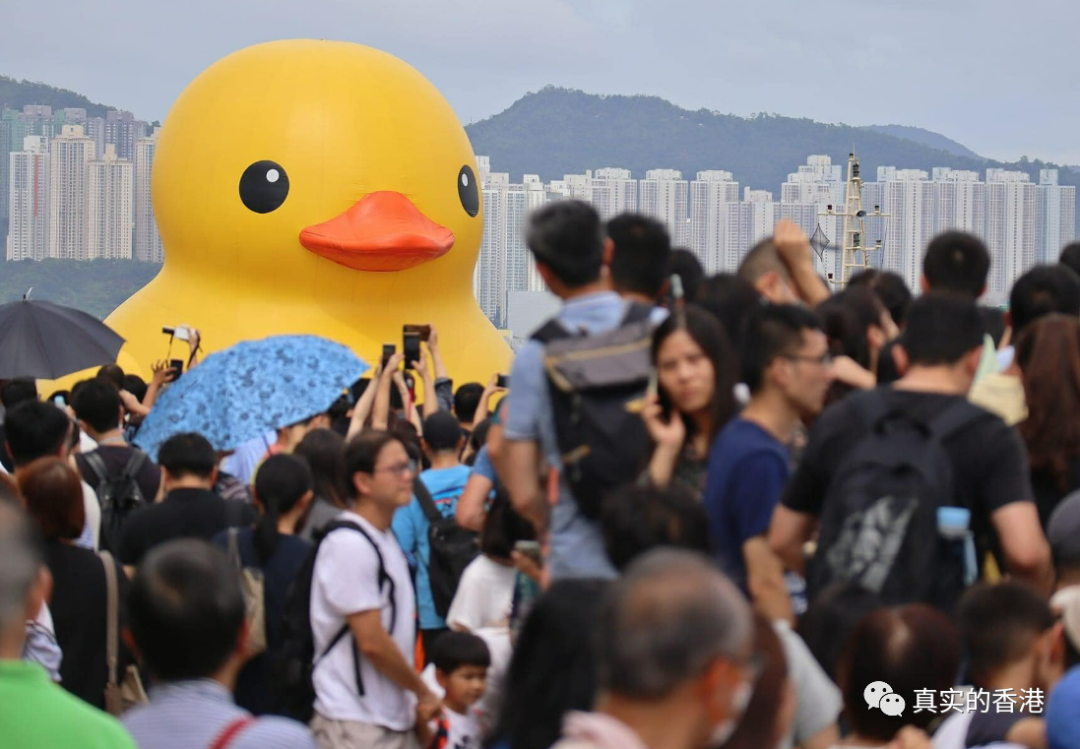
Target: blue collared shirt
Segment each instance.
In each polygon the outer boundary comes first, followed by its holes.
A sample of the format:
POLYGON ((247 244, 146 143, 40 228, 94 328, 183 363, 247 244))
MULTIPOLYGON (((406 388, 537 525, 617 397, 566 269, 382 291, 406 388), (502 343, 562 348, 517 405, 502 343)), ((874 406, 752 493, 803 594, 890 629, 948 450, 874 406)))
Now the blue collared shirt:
MULTIPOLYGON (((538 442, 546 461, 552 466, 561 467, 559 452, 557 445, 549 384, 543 366, 543 344, 530 339, 517 353, 511 376, 513 386, 510 392, 504 434, 507 440, 538 442)), ((614 578, 617 574, 604 550, 602 537, 596 524, 581 515, 564 478, 560 482, 559 499, 551 514, 550 556, 548 560, 551 578, 593 577, 614 578)), ((628 304, 614 292, 600 292, 567 300, 556 317, 568 329, 581 329, 590 334, 600 333, 616 328, 625 316, 628 304)))
MULTIPOLYGON (((132 709, 124 714, 121 721, 141 749, 202 749, 209 746, 234 722, 250 714, 234 704, 232 694, 221 684, 209 678, 163 684, 153 687, 149 693, 149 703, 132 709)), ((244 727, 229 744, 229 749, 318 749, 314 739, 306 726, 286 718, 263 716, 244 727)))

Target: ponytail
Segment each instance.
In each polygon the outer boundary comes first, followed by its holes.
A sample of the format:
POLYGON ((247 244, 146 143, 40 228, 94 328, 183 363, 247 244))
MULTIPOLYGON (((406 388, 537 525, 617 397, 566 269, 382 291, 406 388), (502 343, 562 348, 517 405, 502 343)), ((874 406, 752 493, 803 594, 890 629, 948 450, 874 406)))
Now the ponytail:
POLYGON ((290 512, 312 488, 312 473, 305 461, 292 455, 282 454, 269 457, 258 470, 254 487, 256 497, 264 510, 254 529, 253 544, 257 557, 264 563, 272 557, 280 540, 280 534, 277 527, 280 516, 290 512))

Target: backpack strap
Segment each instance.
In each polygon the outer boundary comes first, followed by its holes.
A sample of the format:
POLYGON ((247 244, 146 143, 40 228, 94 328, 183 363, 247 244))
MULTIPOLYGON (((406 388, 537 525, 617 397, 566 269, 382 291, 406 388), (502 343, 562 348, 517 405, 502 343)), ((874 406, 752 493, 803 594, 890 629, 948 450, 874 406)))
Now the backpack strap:
POLYGON ((100 487, 102 483, 106 481, 108 472, 105 464, 103 460, 96 450, 82 454, 94 474, 97 480, 96 484, 94 488, 100 487))
POLYGON ((444 519, 442 515, 438 510, 431 494, 421 479, 418 476, 414 482, 414 494, 429 524, 436 524, 444 519))
POLYGON ((147 459, 147 454, 141 450, 135 449, 124 468, 121 474, 122 478, 132 480, 138 499, 143 501, 147 501, 137 480, 137 476, 147 459))
MULTIPOLYGON (((376 555, 378 563, 378 585, 380 592, 383 588, 384 584, 388 584, 391 613, 390 632, 391 638, 396 627, 397 611, 395 598, 396 592, 396 586, 393 580, 386 571, 383 557, 375 541, 366 530, 356 523, 345 521, 333 521, 324 528, 320 543, 333 531, 345 528, 359 532, 370 544, 376 555)), ((354 665, 354 672, 358 694, 364 696, 365 690, 360 669, 360 656, 358 646, 354 638, 352 638, 352 646, 354 665)), ((347 620, 320 655, 315 659, 313 667, 319 663, 349 632, 350 628, 347 620)))
POLYGON ((620 327, 643 322, 649 321, 655 307, 637 302, 630 302, 628 305, 622 321, 620 327))
POLYGON ((531 335, 530 339, 546 345, 548 343, 557 340, 573 337, 573 334, 556 318, 551 318, 531 335))
POLYGON ((106 643, 107 677, 108 683, 119 689, 118 672, 119 646, 119 600, 117 575, 115 563, 111 554, 106 549, 97 553, 104 569, 106 584, 106 643))

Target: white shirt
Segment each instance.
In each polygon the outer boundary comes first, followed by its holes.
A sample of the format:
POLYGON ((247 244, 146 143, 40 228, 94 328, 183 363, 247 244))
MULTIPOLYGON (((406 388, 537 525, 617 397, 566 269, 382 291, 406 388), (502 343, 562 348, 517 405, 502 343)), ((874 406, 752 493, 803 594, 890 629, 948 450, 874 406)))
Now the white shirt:
POLYGON ((73 543, 77 546, 95 551, 99 548, 101 509, 96 493, 90 485, 82 481, 83 496, 85 512, 85 522, 83 532, 78 539, 73 543))
MULTIPOLYGON (((380 609, 382 621, 410 667, 414 662, 415 626, 415 598, 408 564, 404 553, 390 530, 382 532, 354 512, 344 511, 336 519, 355 523, 364 529, 378 547, 386 572, 393 584, 393 598, 396 614, 391 632, 391 586, 387 582, 379 591, 378 558, 372 545, 358 532, 346 529, 333 532, 320 544, 314 568, 311 597, 311 618, 316 658, 320 657, 350 615, 380 609)), ((354 667, 353 636, 345 635, 315 667, 313 678, 316 695, 315 710, 327 719, 353 721, 400 731, 411 730, 415 724, 416 698, 380 672, 366 659, 359 656, 364 695, 359 694, 354 667)))
POLYGON ((515 567, 502 565, 483 555, 479 555, 464 570, 446 618, 449 626, 458 625, 474 632, 483 628, 508 626, 512 605, 516 571, 515 567))
MULTIPOLYGON (((490 653, 491 663, 487 671, 487 686, 484 694, 478 702, 470 708, 470 714, 478 720, 483 733, 490 732, 494 727, 501 709, 506 677, 513 650, 509 627, 478 629, 472 633, 483 639, 490 653)), ((431 692, 440 698, 444 697, 444 691, 437 681, 434 664, 429 663, 421 675, 431 692)))
MULTIPOLYGON (((444 705, 443 714, 447 724, 447 738, 444 749, 481 749, 483 741, 484 727, 480 713, 476 705, 469 707, 465 714, 459 713, 452 710, 444 705)), ((445 694, 435 675, 435 668, 433 664, 428 664, 421 676, 428 688, 439 698, 443 698, 445 694)), ((433 735, 438 729, 438 720, 434 720, 428 725, 433 735)))

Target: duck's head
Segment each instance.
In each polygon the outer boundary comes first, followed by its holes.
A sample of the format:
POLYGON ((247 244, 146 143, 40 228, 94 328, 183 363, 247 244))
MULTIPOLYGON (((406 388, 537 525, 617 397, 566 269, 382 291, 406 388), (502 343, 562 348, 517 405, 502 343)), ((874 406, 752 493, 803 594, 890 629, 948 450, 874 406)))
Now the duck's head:
POLYGON ((230 55, 207 69, 184 90, 166 119, 156 151, 153 178, 153 205, 165 248, 167 266, 206 275, 223 272, 286 287, 305 284, 316 268, 328 273, 412 271, 418 278, 468 285, 476 260, 482 232, 482 207, 473 151, 458 118, 440 93, 417 70, 387 53, 352 43, 304 40, 264 43, 230 55))

